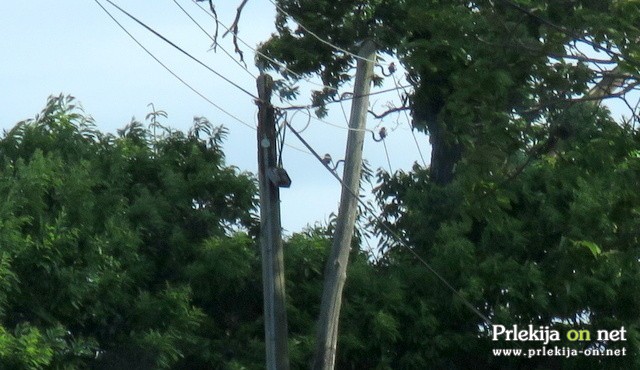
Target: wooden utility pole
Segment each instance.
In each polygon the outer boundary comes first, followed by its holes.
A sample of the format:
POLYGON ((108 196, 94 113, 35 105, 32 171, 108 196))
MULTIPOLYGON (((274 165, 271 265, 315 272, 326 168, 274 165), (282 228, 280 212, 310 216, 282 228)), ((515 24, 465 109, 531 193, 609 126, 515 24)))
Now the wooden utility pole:
POLYGON ((262 74, 257 79, 259 102, 257 138, 258 142, 258 163, 260 199, 260 218, 263 288, 266 355, 267 370, 289 370, 287 335, 288 331, 285 301, 285 286, 283 252, 283 247, 281 237, 281 226, 279 188, 270 175, 277 169, 276 137, 274 109, 270 102, 273 84, 273 80, 270 75, 262 74))
POLYGON ((320 314, 318 322, 316 348, 312 370, 333 370, 335 363, 339 320, 343 289, 346 278, 346 272, 355 224, 362 167, 362 151, 364 141, 370 89, 373 75, 373 61, 375 57, 375 44, 371 41, 365 41, 360 48, 355 80, 354 95, 351 108, 347 143, 343 176, 343 184, 336 226, 330 255, 326 265, 320 314))

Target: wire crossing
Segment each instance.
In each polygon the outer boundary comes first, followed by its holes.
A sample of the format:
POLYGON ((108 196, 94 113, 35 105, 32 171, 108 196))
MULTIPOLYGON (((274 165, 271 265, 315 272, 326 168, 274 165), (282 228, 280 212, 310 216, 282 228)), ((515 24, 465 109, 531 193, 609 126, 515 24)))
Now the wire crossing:
POLYGON ((158 58, 140 42, 97 0, 93 0, 116 24, 139 46, 160 65, 184 85, 211 105, 241 124, 253 130, 256 130, 256 128, 232 114, 208 98, 184 80, 158 58))
POLYGON ((183 49, 149 26, 144 23, 134 16, 114 3, 110 0, 104 0, 131 19, 170 45, 174 48, 179 51, 217 76, 252 98, 257 101, 261 100, 256 96, 250 92, 207 65, 183 49))
MULTIPOLYGON (((200 24, 177 0, 172 0, 180 9, 199 29, 210 39, 215 43, 216 42, 215 37, 210 35, 200 24)), ((243 64, 235 58, 224 48, 220 45, 217 45, 229 58, 233 60, 235 64, 236 64, 250 75, 254 79, 258 78, 246 67, 246 64, 243 64)))
MULTIPOLYGON (((105 13, 121 29, 140 47, 153 59, 175 78, 190 90, 200 97, 205 101, 217 109, 237 122, 255 131, 256 127, 249 124, 215 103, 183 79, 157 57, 148 49, 119 22, 98 0, 93 0, 105 13)), ((285 146, 302 153, 310 155, 310 153, 302 149, 284 142, 285 146)))

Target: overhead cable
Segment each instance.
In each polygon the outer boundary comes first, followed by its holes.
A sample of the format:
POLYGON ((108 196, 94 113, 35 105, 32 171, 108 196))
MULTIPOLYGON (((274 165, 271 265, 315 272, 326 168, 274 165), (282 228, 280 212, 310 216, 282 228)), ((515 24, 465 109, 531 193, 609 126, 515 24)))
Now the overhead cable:
MULTIPOLYGON (((192 17, 190 13, 182 6, 178 2, 177 0, 172 0, 190 20, 210 39, 215 43, 215 38, 208 33, 200 24, 196 19, 192 17)), ((218 45, 223 52, 231 59, 241 68, 245 71, 252 77, 255 79, 258 78, 252 72, 248 70, 247 66, 234 58, 226 49, 219 45, 218 45)))
MULTIPOLYGON (((160 65, 179 81, 193 92, 199 96, 208 103, 237 122, 255 131, 256 131, 256 127, 249 124, 239 118, 226 110, 217 104, 193 87, 178 75, 165 64, 161 61, 138 40, 97 0, 93 0, 123 31, 139 46, 160 65)), ((299 152, 310 155, 310 153, 298 147, 285 143, 285 145, 299 152)))
POLYGON ((161 61, 143 45, 120 23, 98 0, 94 0, 107 15, 138 45, 150 56, 166 70, 188 88, 199 96, 207 102, 225 114, 241 124, 253 130, 256 130, 256 128, 240 119, 223 108, 212 101, 193 87, 179 76, 177 74, 161 61))
MULTIPOLYGON (((377 95, 401 89, 404 89, 412 87, 412 85, 401 85, 396 87, 377 91, 364 94, 356 96, 350 93, 346 94, 344 97, 323 103, 326 105, 332 104, 339 103, 361 97, 377 95)), ((281 107, 278 107, 278 109, 285 110, 310 109, 314 108, 318 108, 318 106, 313 104, 308 104, 306 105, 293 105, 281 107)))
MULTIPOLYGON (((412 136, 418 152, 424 166, 426 167, 427 165, 425 160, 421 149, 416 136, 415 133, 415 128, 408 114, 405 109, 405 111, 403 111, 408 124, 409 124, 411 131, 412 136)), ((396 79, 394 74, 392 74, 392 78, 395 86, 398 87, 398 82, 396 79)), ((403 100, 399 90, 396 90, 397 92, 398 97, 401 101, 403 100)))
POLYGON ((158 32, 141 21, 137 18, 114 3, 110 0, 104 0, 116 8, 121 12, 156 36, 176 49, 217 76, 252 98, 257 101, 261 100, 256 96, 247 90, 243 88, 223 75, 193 56, 182 48, 177 45, 158 32))
POLYGON ((277 9, 288 17, 296 22, 300 28, 304 30, 319 41, 329 46, 334 49, 352 57, 357 59, 376 64, 379 63, 374 60, 371 60, 363 57, 337 46, 326 40, 322 38, 315 33, 310 30, 301 23, 287 12, 281 7, 273 0, 269 0, 277 9))
MULTIPOLYGON (((272 58, 255 48, 250 45, 241 38, 236 35, 236 38, 244 45, 258 56, 276 65, 297 78, 297 79, 305 81, 313 85, 326 89, 333 90, 338 90, 334 87, 318 83, 313 81, 309 78, 288 68, 285 64, 276 60, 272 58)), ((228 32, 231 32, 229 28, 227 27, 217 19, 204 8, 195 0, 192 0, 199 8, 213 18, 216 23, 228 32)))

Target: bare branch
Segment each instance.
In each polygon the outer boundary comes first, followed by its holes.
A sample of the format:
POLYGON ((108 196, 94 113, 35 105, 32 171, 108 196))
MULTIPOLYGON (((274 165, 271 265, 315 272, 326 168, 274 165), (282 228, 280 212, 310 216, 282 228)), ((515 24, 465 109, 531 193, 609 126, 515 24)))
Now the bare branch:
POLYGON ((239 54, 240 58, 240 61, 246 65, 244 60, 243 53, 239 47, 238 42, 238 37, 237 39, 239 21, 244 7, 247 4, 248 0, 243 0, 238 7, 236 12, 236 16, 232 24, 222 36, 224 38, 227 34, 232 33, 233 35, 233 41, 235 52, 239 54))
MULTIPOLYGON (((215 9, 215 7, 212 2, 212 0, 208 0, 209 6, 210 9, 215 22, 215 31, 213 36, 211 37, 213 41, 213 43, 211 47, 215 52, 218 44, 217 42, 219 31, 219 25, 217 13, 215 9)), ((195 0, 195 1, 198 6, 199 7, 206 12, 207 11, 198 4, 198 2, 203 2, 207 0, 195 0)), ((178 6, 180 6, 179 3, 178 6)))
POLYGON ((213 36, 214 42, 212 46, 213 46, 214 51, 216 51, 218 35, 219 33, 219 25, 217 13, 214 6, 212 2, 212 0, 209 0, 209 6, 215 21, 215 32, 213 36))
POLYGON ((636 112, 638 109, 638 105, 640 105, 640 101, 637 101, 635 106, 632 106, 627 99, 626 96, 624 96, 620 98, 627 107, 631 113, 632 118, 630 119, 628 123, 633 122, 633 127, 635 131, 635 123, 640 122, 640 118, 636 112))
POLYGON ((390 114, 398 112, 405 111, 410 109, 410 107, 406 106, 402 106, 400 107, 396 107, 389 109, 381 114, 377 114, 371 110, 368 110, 368 113, 372 114, 375 118, 380 119, 381 119, 390 114))
POLYGON ((550 53, 547 55, 551 58, 558 60, 567 59, 571 59, 587 63, 600 64, 605 64, 609 65, 618 63, 617 61, 610 59, 601 59, 589 57, 585 55, 581 54, 564 54, 550 53))

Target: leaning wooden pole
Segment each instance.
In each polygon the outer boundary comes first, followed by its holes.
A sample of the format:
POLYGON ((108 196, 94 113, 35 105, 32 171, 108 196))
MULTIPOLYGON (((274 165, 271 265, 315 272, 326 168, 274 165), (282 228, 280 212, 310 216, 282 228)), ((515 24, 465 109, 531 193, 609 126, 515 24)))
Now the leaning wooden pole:
POLYGON ((258 127, 257 131, 258 149, 258 162, 260 201, 260 237, 262 256, 262 265, 265 337, 267 370, 289 370, 287 335, 287 319, 285 301, 285 286, 283 252, 283 247, 281 237, 281 229, 279 187, 268 177, 269 172, 277 167, 276 137, 274 109, 270 102, 273 84, 273 80, 269 75, 261 74, 258 78, 257 83, 259 98, 258 127))
POLYGON ((325 268, 321 310, 318 322, 316 347, 313 366, 313 370, 329 370, 334 368, 335 364, 339 320, 343 289, 346 279, 346 272, 355 224, 357 209, 359 188, 362 169, 362 151, 364 141, 370 89, 373 75, 373 61, 375 57, 375 44, 371 41, 365 41, 360 49, 355 80, 354 93, 351 110, 343 176, 343 185, 336 227, 331 252, 325 268))

